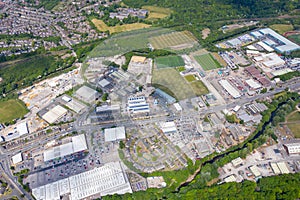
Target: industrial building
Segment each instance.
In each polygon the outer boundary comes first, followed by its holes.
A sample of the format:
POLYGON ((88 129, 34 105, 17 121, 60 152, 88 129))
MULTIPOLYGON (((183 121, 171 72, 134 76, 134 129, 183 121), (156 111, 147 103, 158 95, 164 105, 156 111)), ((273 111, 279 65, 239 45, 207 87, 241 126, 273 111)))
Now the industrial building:
POLYGON ((104 130, 105 142, 110 142, 115 141, 122 140, 126 139, 125 127, 123 126, 121 127, 112 128, 106 129, 104 130))
POLYGON ((256 178, 261 176, 261 172, 259 171, 257 166, 255 165, 249 167, 250 170, 256 178))
POLYGON ((230 83, 226 80, 220 80, 219 82, 222 87, 235 99, 241 97, 241 95, 230 83))
POLYGON ((44 151, 43 155, 44 157, 44 162, 49 161, 57 158, 62 157, 73 154, 78 152, 87 150, 87 146, 85 136, 84 134, 80 134, 82 135, 73 136, 70 141, 64 144, 60 144, 62 145, 52 147, 44 151))
POLYGON ((224 177, 224 181, 227 183, 230 182, 236 182, 237 180, 235 176, 233 175, 231 175, 225 178, 224 177))
POLYGON ((91 88, 86 86, 82 86, 82 87, 78 89, 75 93, 75 96, 81 100, 82 100, 88 103, 92 103, 98 96, 98 92, 95 90, 91 88))
POLYGON ((55 106, 55 107, 51 109, 42 116, 42 118, 50 124, 54 123, 55 122, 67 113, 67 110, 61 106, 59 105, 55 106))
POLYGON ((270 53, 266 54, 264 53, 260 53, 259 55, 254 57, 253 59, 257 62, 261 63, 264 67, 271 68, 277 67, 285 65, 285 61, 279 57, 276 53, 270 53))
POLYGON ((251 90, 257 90, 262 88, 262 85, 252 79, 249 79, 245 81, 247 85, 248 85, 251 90))
POLYGON ((23 161, 22 153, 19 153, 13 156, 12 157, 12 163, 15 165, 23 161))
POLYGON ((239 157, 235 159, 231 161, 231 162, 234 167, 238 167, 242 165, 243 165, 243 160, 239 157))
POLYGON ((128 179, 124 169, 120 162, 111 162, 113 163, 108 163, 101 167, 96 168, 52 183, 32 189, 32 193, 34 197, 38 200, 59 200, 64 197, 67 199, 74 200, 87 199, 90 197, 91 199, 98 198, 103 196, 115 194, 133 193, 128 179))
POLYGON ((174 122, 161 122, 160 125, 161 129, 164 134, 169 134, 176 133, 177 131, 177 130, 176 126, 174 122))
POLYGON ((150 112, 149 104, 146 101, 146 100, 145 96, 141 96, 139 97, 129 97, 128 100, 128 108, 127 106, 128 111, 133 113, 134 114, 142 113, 146 112, 150 112))
POLYGON ((267 38, 262 41, 269 46, 274 48, 277 51, 281 53, 289 53, 300 49, 300 46, 292 42, 286 38, 277 33, 271 29, 269 28, 259 29, 259 33, 267 38))
POLYGON ((300 154, 300 141, 292 141, 294 142, 287 143, 283 145, 283 146, 288 153, 288 154, 292 155, 290 154, 300 154))
POLYGON ((169 104, 172 104, 176 102, 176 99, 163 91, 159 89, 155 89, 155 93, 153 93, 159 96, 165 100, 167 100, 165 101, 169 104))

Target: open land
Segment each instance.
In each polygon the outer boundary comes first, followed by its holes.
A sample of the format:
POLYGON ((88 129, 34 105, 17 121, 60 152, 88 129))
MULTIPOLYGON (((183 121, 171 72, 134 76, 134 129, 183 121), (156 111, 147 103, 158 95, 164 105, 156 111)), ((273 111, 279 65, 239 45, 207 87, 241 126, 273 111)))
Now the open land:
POLYGON ((142 9, 145 9, 149 11, 149 16, 148 14, 147 20, 160 19, 164 18, 168 16, 172 13, 172 10, 167 8, 160 7, 154 6, 143 6, 142 9))
POLYGON ((185 64, 183 60, 180 56, 168 56, 164 57, 159 57, 155 59, 155 62, 158 69, 163 68, 171 67, 175 67, 184 66, 185 64))
POLYGON ((295 112, 289 115, 287 120, 288 122, 287 127, 288 125, 288 127, 291 131, 294 134, 295 138, 300 138, 300 112, 295 112))
POLYGON ((194 56, 195 60, 200 64, 205 71, 211 70, 214 69, 221 68, 221 65, 215 60, 214 59, 211 55, 212 54, 205 54, 201 55, 198 55, 194 56))
POLYGON ((292 27, 294 26, 290 24, 274 24, 270 26, 270 28, 275 30, 276 31, 281 34, 284 34, 286 32, 291 31, 295 28, 292 27))
POLYGON ((289 39, 293 41, 298 44, 300 44, 300 34, 294 34, 296 35, 292 35, 288 36, 288 40, 289 39))
POLYGON ((8 122, 14 119, 22 117, 27 113, 27 110, 25 106, 22 102, 18 100, 11 99, 7 101, 0 101, 0 123, 8 122))
POLYGON ((178 100, 194 97, 194 93, 192 89, 174 68, 166 68, 164 69, 154 70, 153 72, 153 76, 152 83, 162 85, 166 87, 173 92, 178 100))
POLYGON ((156 28, 148 28, 146 29, 142 29, 120 33, 111 37, 110 39, 106 40, 92 50, 92 51, 89 55, 90 57, 109 56, 113 56, 122 54, 135 50, 139 49, 148 48, 147 43, 148 45, 148 38, 172 32, 168 29, 156 28))
POLYGON ((108 26, 101 20, 96 19, 92 19, 92 21, 97 28, 98 30, 103 31, 109 31, 112 35, 112 33, 123 32, 135 30, 140 29, 147 28, 151 26, 151 25, 146 24, 142 23, 136 23, 130 24, 118 25, 110 27, 108 26))
POLYGON ((200 96, 208 93, 208 89, 207 88, 201 80, 197 80, 199 81, 195 81, 191 83, 190 84, 193 90, 196 95, 196 96, 200 96))
POLYGON ((153 47, 153 48, 157 49, 172 48, 179 49, 183 49, 188 47, 192 47, 197 41, 193 35, 189 32, 187 31, 183 31, 181 32, 175 32, 158 36, 157 37, 153 37, 149 39, 150 42, 153 47))
POLYGON ((214 52, 210 54, 215 58, 213 59, 217 60, 222 66, 226 66, 228 64, 226 62, 218 53, 214 52))
POLYGON ((188 82, 192 82, 196 80, 195 76, 193 75, 187 75, 184 77, 188 82))

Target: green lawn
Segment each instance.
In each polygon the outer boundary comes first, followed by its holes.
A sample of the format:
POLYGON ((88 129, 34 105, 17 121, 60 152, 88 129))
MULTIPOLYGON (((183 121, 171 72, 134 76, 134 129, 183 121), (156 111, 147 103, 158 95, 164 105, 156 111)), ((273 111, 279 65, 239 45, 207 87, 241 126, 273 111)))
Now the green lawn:
POLYGON ((172 93, 175 94, 171 96, 173 96, 178 100, 182 100, 188 98, 195 97, 195 95, 190 85, 185 81, 183 77, 181 77, 178 71, 177 71, 173 68, 163 68, 165 69, 154 70, 153 73, 153 77, 152 82, 153 86, 158 85, 165 87, 164 91, 167 90, 166 92, 168 93, 172 93))
POLYGON ((184 77, 188 82, 192 82, 196 80, 195 76, 191 74, 189 75, 184 76, 184 77))
POLYGON ((296 139, 297 138, 300 138, 300 122, 299 124, 300 118, 300 112, 295 112, 288 116, 288 117, 287 121, 290 122, 296 122, 294 123, 287 124, 288 127, 294 135, 296 139))
POLYGON ((202 68, 206 71, 214 69, 221 68, 221 65, 210 55, 212 54, 205 54, 201 55, 198 55, 194 56, 195 60, 200 64, 202 68))
POLYGON ((167 56, 163 57, 159 57, 155 59, 155 63, 156 63, 158 69, 172 67, 177 67, 184 66, 185 64, 183 59, 181 58, 183 57, 177 56, 167 56))
POLYGON ((24 104, 24 103, 19 100, 9 99, 11 100, 5 101, 0 101, 0 123, 10 122, 11 121, 15 119, 23 117, 28 111, 24 104))
POLYGON ((196 96, 200 96, 208 93, 208 89, 207 88, 202 81, 198 80, 200 81, 195 81, 191 83, 190 84, 193 90, 196 95, 196 96))
POLYGON ((288 40, 289 39, 300 45, 300 34, 296 34, 298 35, 292 35, 288 36, 288 40))

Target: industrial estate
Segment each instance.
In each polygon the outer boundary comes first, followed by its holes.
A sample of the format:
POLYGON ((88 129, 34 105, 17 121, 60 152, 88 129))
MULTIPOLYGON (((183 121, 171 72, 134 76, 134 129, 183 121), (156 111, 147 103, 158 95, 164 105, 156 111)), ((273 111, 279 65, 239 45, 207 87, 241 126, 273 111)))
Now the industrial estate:
MULTIPOLYGON (((12 123, 5 121, 7 108, 0 106, 0 139, 1 143, 0 152, 1 182, 9 185, 2 184, 0 191, 0 199, 20 198, 41 200, 78 199, 100 199, 112 195, 134 194, 139 191, 146 191, 150 188, 161 189, 172 187, 172 184, 182 184, 175 178, 169 179, 168 172, 180 172, 214 157, 232 155, 228 161, 220 165, 216 169, 218 175, 212 180, 211 184, 225 184, 229 182, 257 181, 261 178, 283 174, 299 173, 300 169, 300 102, 299 98, 300 82, 300 58, 288 56, 300 50, 300 45, 269 27, 257 27, 213 44, 214 51, 204 48, 192 32, 155 27, 145 27, 112 35, 94 30, 102 26, 91 20, 95 27, 77 24, 76 19, 86 23, 84 15, 71 18, 75 22, 69 23, 62 11, 48 12, 28 7, 13 7, 13 1, 0 1, 1 13, 8 13, 8 17, 0 18, 0 33, 8 34, 30 33, 41 37, 34 42, 32 38, 24 43, 35 43, 24 52, 23 45, 12 44, 0 43, 0 53, 6 57, 35 51, 39 46, 46 45, 56 48, 60 45, 65 45, 70 51, 69 56, 76 55, 73 45, 99 38, 104 39, 81 59, 76 58, 70 70, 34 82, 28 86, 17 89, 17 101, 26 111, 22 117, 16 117, 12 123), (36 15, 40 16, 41 26, 32 26, 33 34, 25 23, 36 15), (49 34, 54 37, 57 33, 63 35, 60 44, 44 40, 49 34), (14 21, 17 13, 22 17, 10 25, 19 33, 12 33, 9 26, 10 21, 14 21), (53 25, 46 26, 47 20, 53 25), (274 102, 278 103, 275 111, 274 102)), ((133 17, 146 20, 151 14, 151 9, 125 8, 118 8, 116 12, 109 12, 109 18, 124 21, 133 17)), ((105 15, 106 11, 92 10, 98 6, 84 5, 74 0, 73 5, 80 9, 81 13, 96 12, 105 15)), ((196 168, 185 180, 197 177, 196 168)), ((260 21, 251 21, 252 25, 260 21)), ((6 79, 0 77, 0 83, 6 79)), ((221 27, 224 31, 229 27, 221 27)))

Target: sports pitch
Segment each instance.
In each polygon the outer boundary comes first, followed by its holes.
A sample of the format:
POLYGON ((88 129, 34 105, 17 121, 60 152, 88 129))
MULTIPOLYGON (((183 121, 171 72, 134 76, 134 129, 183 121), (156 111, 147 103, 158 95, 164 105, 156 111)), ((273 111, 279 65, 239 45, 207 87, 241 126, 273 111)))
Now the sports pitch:
POLYGON ((184 66, 185 64, 183 59, 181 58, 183 57, 177 56, 166 56, 164 57, 159 57, 155 59, 155 63, 158 69, 172 67, 177 67, 184 66))
POLYGON ((1 101, 0 104, 0 123, 9 122, 15 119, 23 117, 28 111, 24 104, 19 100, 9 99, 11 100, 5 101, 1 101))
POLYGON ((221 65, 210 55, 212 54, 204 54, 202 55, 195 55, 194 57, 196 61, 200 64, 203 69, 204 70, 206 71, 214 69, 221 68, 221 65))
POLYGON ((183 31, 181 32, 174 32, 167 34, 162 35, 150 38, 149 41, 153 47, 155 49, 159 49, 172 48, 176 50, 178 50, 192 47, 193 45, 197 43, 197 41, 193 35, 189 32, 187 31, 183 31))
POLYGON ((152 84, 154 85, 156 84, 161 85, 167 88, 174 94, 176 99, 181 100, 188 98, 196 97, 192 89, 189 84, 187 84, 183 77, 180 76, 180 75, 176 69, 172 68, 165 68, 163 69, 158 69, 153 71, 153 75, 152 84))

